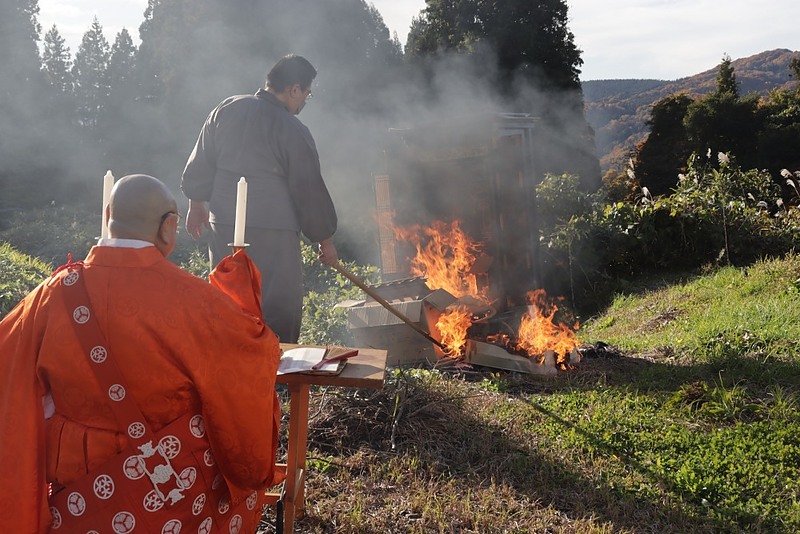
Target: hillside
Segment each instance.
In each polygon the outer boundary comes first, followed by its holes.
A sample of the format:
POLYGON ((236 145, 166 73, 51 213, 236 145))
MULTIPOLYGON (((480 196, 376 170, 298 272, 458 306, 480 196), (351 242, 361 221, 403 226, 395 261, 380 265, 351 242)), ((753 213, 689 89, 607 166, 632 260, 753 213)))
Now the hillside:
MULTIPOLYGON (((644 79, 614 80, 593 80, 582 83, 587 121, 595 131, 597 151, 603 171, 625 163, 629 153, 637 143, 645 138, 648 132, 646 123, 653 103, 671 94, 682 92, 697 96, 709 93, 715 89, 718 64, 698 74, 672 81, 644 79)), ((753 93, 764 95, 776 88, 791 88, 797 82, 790 78, 789 64, 792 58, 800 53, 785 49, 776 49, 732 61, 741 95, 753 93)))

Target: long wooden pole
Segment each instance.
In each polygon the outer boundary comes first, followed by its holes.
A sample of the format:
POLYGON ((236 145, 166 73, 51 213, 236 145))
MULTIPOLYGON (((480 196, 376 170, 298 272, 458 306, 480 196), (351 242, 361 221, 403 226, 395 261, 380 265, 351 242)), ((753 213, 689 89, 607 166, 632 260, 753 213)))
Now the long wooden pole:
POLYGON ((368 286, 360 279, 348 271, 337 262, 332 267, 348 279, 385 308, 421 335, 444 351, 448 350, 442 343, 434 338, 427 332, 403 314, 397 310, 388 302, 379 295, 373 289, 368 286))

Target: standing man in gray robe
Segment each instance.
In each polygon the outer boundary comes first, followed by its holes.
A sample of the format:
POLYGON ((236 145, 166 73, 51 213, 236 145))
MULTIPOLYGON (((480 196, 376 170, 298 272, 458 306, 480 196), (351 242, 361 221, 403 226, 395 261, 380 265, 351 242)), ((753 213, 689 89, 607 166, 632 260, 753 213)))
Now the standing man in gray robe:
POLYGON ((290 55, 279 60, 268 74, 265 89, 260 89, 253 95, 237 95, 225 99, 209 114, 183 172, 181 189, 190 202, 185 229, 196 240, 210 224, 211 234, 209 250, 212 267, 229 254, 233 239, 237 182, 244 176, 248 183, 246 232, 247 252, 262 273, 262 308, 265 321, 278 336, 281 342, 295 343, 299 338, 303 295, 300 232, 319 246, 320 261, 330 266, 339 261, 332 238, 337 226, 336 212, 321 174, 319 158, 311 132, 296 117, 312 94, 311 85, 316 75, 316 69, 302 56, 290 55))

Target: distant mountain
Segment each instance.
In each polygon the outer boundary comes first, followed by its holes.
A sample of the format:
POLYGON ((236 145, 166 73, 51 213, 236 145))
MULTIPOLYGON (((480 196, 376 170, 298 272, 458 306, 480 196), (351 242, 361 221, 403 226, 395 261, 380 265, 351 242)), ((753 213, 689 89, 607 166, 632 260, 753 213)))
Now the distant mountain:
MULTIPOLYGON (((587 120, 595 132, 597 151, 603 171, 624 165, 629 154, 636 144, 646 138, 649 131, 646 124, 653 104, 670 94, 683 92, 695 97, 712 92, 716 89, 717 66, 693 76, 671 81, 646 79, 596 80, 582 82, 587 120)), ((800 52, 783 49, 776 49, 732 61, 741 96, 753 93, 766 96, 772 89, 794 87, 797 82, 790 77, 789 63, 793 57, 800 56, 800 52)))

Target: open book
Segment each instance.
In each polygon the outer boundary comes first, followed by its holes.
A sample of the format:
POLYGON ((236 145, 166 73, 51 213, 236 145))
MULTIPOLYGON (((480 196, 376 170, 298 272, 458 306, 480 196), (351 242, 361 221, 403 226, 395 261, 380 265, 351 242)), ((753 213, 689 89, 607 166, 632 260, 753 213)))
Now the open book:
POLYGON ((301 372, 317 374, 338 374, 344 367, 347 361, 347 357, 355 356, 358 352, 351 349, 337 347, 296 347, 283 352, 280 361, 277 373, 278 375, 301 372), (332 360, 323 364, 323 360, 332 360))

